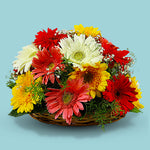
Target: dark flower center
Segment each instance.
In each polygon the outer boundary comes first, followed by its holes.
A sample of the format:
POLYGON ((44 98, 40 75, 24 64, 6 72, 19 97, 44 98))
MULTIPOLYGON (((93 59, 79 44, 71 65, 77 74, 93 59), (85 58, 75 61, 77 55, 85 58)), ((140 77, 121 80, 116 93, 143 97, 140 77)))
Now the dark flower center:
POLYGON ((120 96, 120 92, 118 90, 116 93, 116 96, 120 96))
POLYGON ((93 78, 93 74, 90 72, 88 72, 84 74, 84 81, 85 83, 89 83, 92 82, 93 78))
POLYGON ((56 40, 58 38, 55 37, 49 38, 50 42, 52 40, 56 40))
POLYGON ((63 98, 62 98, 65 105, 69 104, 71 101, 73 97, 72 93, 68 92, 64 92, 63 98))

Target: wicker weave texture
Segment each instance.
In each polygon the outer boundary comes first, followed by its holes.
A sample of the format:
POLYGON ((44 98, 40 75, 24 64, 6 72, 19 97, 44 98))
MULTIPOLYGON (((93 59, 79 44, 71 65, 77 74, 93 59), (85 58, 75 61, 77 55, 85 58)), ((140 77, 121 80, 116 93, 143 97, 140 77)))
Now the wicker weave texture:
MULTIPOLYGON (((33 113, 29 115, 31 116, 31 117, 41 122, 49 124, 54 124, 62 126, 85 126, 98 125, 99 123, 97 122, 91 117, 90 116, 82 118, 82 120, 78 120, 78 119, 73 117, 72 120, 72 121, 71 125, 68 125, 64 119, 63 120, 61 116, 56 119, 55 120, 55 115, 53 114, 49 115, 51 114, 46 113, 42 114, 38 113, 33 113)), ((110 119, 111 122, 114 122, 119 120, 123 118, 125 116, 118 116, 114 118, 113 117, 111 118, 110 119)))

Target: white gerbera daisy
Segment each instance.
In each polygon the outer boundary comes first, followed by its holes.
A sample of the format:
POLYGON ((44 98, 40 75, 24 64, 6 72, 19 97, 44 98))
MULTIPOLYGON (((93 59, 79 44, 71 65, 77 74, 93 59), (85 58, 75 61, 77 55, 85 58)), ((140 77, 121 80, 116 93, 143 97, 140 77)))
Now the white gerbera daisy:
POLYGON ((39 49, 33 44, 23 47, 23 50, 19 52, 19 54, 16 58, 18 59, 13 62, 13 67, 17 69, 18 70, 17 74, 19 71, 22 75, 23 71, 25 72, 29 71, 31 66, 33 57, 37 57, 36 54, 37 53, 39 49))
POLYGON ((82 35, 78 36, 75 34, 73 39, 69 36, 70 37, 61 40, 59 44, 60 44, 61 48, 60 50, 63 55, 72 62, 74 67, 80 67, 78 68, 82 69, 82 65, 88 63, 90 65, 94 65, 96 62, 101 61, 102 61, 103 56, 100 54, 100 50, 102 50, 102 48, 101 44, 98 44, 93 37, 89 36, 88 38, 85 38, 85 35, 81 34, 82 35))

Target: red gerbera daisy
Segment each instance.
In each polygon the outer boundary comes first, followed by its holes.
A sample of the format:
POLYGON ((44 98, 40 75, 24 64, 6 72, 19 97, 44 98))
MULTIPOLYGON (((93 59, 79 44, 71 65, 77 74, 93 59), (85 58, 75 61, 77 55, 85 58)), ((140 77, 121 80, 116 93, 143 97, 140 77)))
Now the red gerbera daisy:
POLYGON ((104 38, 101 38, 101 42, 102 46, 104 49, 103 54, 105 58, 106 56, 106 58, 110 56, 110 55, 114 55, 114 58, 113 58, 116 62, 122 64, 120 65, 125 65, 129 63, 131 61, 130 57, 124 57, 130 52, 127 50, 119 50, 118 51, 119 47, 117 47, 110 42, 108 42, 108 40, 104 38))
POLYGON ((63 119, 65 119, 68 124, 72 124, 71 123, 73 112, 77 117, 81 116, 79 109, 80 110, 84 110, 84 108, 81 102, 84 102, 91 101, 89 100, 93 98, 89 96, 88 92, 88 84, 83 84, 83 79, 79 79, 79 80, 74 79, 72 80, 68 80, 67 83, 67 87, 64 89, 57 89, 47 88, 51 91, 47 93, 44 95, 49 96, 44 100, 46 100, 48 112, 53 114, 53 113, 57 112, 55 116, 55 119, 57 119, 59 115, 61 115, 63 112, 63 119))
POLYGON ((129 57, 124 57, 130 52, 126 50, 120 50, 115 52, 114 53, 114 59, 116 62, 122 64, 120 65, 125 65, 129 63, 131 60, 129 57))
POLYGON ((58 46, 58 42, 62 39, 68 36, 66 35, 68 34, 62 34, 57 32, 57 28, 53 30, 52 30, 48 28, 47 31, 47 32, 44 30, 37 33, 37 35, 35 35, 36 39, 34 41, 35 45, 40 46, 40 44, 43 49, 44 47, 48 49, 50 49, 55 46, 58 46))
MULTIPOLYGON (((104 93, 103 91, 103 95, 104 99, 109 100, 107 101, 111 102, 115 100, 121 107, 121 110, 123 110, 125 114, 130 110, 131 110, 135 107, 134 106, 132 103, 133 101, 137 101, 136 95, 139 93, 135 92, 135 88, 132 88, 130 87, 131 83, 129 80, 129 78, 124 76, 125 75, 119 74, 118 77, 114 76, 113 75, 113 80, 108 80, 108 85, 105 91, 104 93)), ((123 113, 119 114, 122 115, 122 114, 123 113)))
POLYGON ((105 38, 101 38, 101 42, 102 46, 104 49, 103 54, 104 56, 111 55, 115 53, 119 47, 117 47, 110 42, 106 39, 105 38))
POLYGON ((61 64, 63 60, 62 61, 62 56, 59 49, 55 47, 56 48, 52 47, 54 48, 51 48, 50 52, 45 48, 44 47, 42 51, 38 51, 37 56, 39 57, 37 58, 34 57, 32 62, 32 66, 35 68, 32 72, 33 74, 37 74, 34 77, 34 79, 39 78, 37 77, 43 76, 42 84, 43 82, 43 84, 47 84, 49 78, 51 82, 54 83, 55 79, 54 71, 58 68, 56 67, 58 67, 63 69, 64 65, 62 64, 61 64))

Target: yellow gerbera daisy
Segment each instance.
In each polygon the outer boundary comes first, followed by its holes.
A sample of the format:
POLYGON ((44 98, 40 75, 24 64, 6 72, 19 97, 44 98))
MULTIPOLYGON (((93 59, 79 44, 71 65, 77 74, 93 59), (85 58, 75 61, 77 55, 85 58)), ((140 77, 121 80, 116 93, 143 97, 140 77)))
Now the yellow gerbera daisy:
POLYGON ((92 35, 90 36, 95 37, 99 35, 100 36, 101 36, 101 32, 96 30, 98 30, 98 28, 93 28, 93 26, 89 27, 85 27, 81 24, 79 25, 74 25, 75 33, 76 31, 77 35, 84 34, 87 36, 88 36, 92 35))
MULTIPOLYGON (((130 87, 135 88, 135 92, 139 93, 136 95, 137 100, 138 99, 142 98, 141 94, 142 94, 141 90, 139 89, 138 80, 137 82, 136 77, 131 77, 133 78, 129 78, 131 79, 131 83, 130 87)), ((141 103, 140 105, 139 99, 138 101, 134 101, 133 103, 136 108, 141 109, 139 108, 144 108, 144 107, 141 103)))
MULTIPOLYGON (((16 81, 16 85, 17 86, 13 87, 12 92, 13 98, 11 100, 11 105, 13 105, 13 109, 17 109, 17 113, 30 112, 32 111, 34 107, 33 104, 35 104, 39 101, 38 97, 36 100, 34 99, 31 91, 26 89, 29 88, 34 84, 34 81, 33 76, 30 71, 26 72, 26 74, 23 74, 17 77, 19 78, 16 81)), ((40 77, 38 80, 37 78, 37 82, 41 82, 41 81, 40 77)))
POLYGON ((110 73, 109 73, 106 71, 108 67, 109 66, 105 63, 102 63, 98 62, 93 66, 88 65, 90 64, 83 65, 83 70, 78 69, 80 68, 75 68, 75 71, 71 73, 70 72, 70 77, 69 77, 70 79, 81 78, 83 77, 84 78, 84 82, 89 84, 90 94, 94 99, 96 95, 99 97, 101 96, 101 93, 99 92, 104 92, 107 85, 107 81, 110 77, 110 73))

